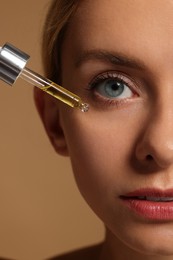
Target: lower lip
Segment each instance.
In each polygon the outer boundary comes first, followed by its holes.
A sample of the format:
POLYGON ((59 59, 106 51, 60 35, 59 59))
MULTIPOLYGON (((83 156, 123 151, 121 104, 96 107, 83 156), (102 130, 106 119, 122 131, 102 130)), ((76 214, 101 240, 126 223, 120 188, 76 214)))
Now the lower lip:
POLYGON ((155 220, 173 220, 173 202, 157 202, 142 200, 126 199, 122 199, 123 203, 131 210, 140 216, 141 216, 148 219, 155 220))

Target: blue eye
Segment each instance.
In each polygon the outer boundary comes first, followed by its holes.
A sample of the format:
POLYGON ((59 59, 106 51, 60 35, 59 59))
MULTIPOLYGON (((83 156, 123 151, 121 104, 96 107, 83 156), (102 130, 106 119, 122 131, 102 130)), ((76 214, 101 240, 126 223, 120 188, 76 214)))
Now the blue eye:
POLYGON ((105 97, 111 99, 117 99, 128 98, 132 96, 133 94, 133 93, 129 87, 128 87, 127 83, 120 79, 114 78, 109 79, 101 80, 101 82, 97 82, 94 84, 94 88, 96 92, 105 97))

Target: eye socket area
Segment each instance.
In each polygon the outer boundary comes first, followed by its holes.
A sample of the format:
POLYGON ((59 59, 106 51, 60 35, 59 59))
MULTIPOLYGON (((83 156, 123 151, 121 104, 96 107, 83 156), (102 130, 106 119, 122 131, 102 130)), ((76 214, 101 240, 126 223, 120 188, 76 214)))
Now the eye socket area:
POLYGON ((113 99, 116 98, 129 98, 133 96, 133 92, 132 91, 128 86, 126 83, 121 80, 117 79, 106 79, 101 82, 96 84, 95 87, 95 91, 96 91, 101 95, 107 98, 113 99))
POLYGON ((110 71, 112 72, 107 72, 103 74, 99 75, 91 82, 90 87, 96 96, 98 96, 101 98, 111 100, 115 100, 116 101, 130 99, 139 96, 135 82, 129 77, 119 72, 114 72, 110 71))

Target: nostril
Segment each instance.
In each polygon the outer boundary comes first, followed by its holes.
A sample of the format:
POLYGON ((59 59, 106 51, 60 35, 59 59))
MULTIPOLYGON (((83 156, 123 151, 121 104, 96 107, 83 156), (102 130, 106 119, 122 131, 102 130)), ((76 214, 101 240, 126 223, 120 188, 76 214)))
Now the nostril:
POLYGON ((149 161, 153 160, 153 157, 151 155, 147 155, 146 158, 147 161, 149 161))

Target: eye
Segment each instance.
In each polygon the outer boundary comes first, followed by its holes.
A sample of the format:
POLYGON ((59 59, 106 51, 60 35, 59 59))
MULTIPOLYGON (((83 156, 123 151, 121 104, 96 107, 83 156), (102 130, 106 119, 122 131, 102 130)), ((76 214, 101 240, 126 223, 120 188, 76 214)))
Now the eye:
POLYGON ((95 91, 96 91, 101 95, 107 98, 113 99, 116 98, 129 98, 133 96, 133 92, 132 91, 129 87, 127 83, 122 80, 121 80, 117 78, 115 78, 103 80, 101 82, 95 83, 95 87, 94 85, 95 91))
POLYGON ((125 75, 126 74, 119 72, 111 71, 98 75, 89 85, 89 89, 92 91, 95 101, 102 101, 107 102, 110 104, 116 104, 117 106, 121 105, 125 102, 127 106, 127 102, 132 100, 135 97, 139 97, 137 89, 139 89, 138 88, 134 81, 130 77, 125 75))

